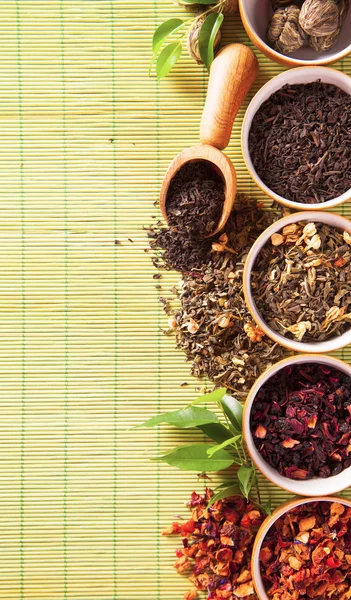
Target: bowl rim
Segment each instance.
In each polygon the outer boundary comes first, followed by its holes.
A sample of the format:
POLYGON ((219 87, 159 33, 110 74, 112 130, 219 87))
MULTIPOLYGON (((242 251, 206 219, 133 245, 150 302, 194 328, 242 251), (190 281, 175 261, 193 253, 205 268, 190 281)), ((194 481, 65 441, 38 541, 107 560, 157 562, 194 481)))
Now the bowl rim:
MULTIPOLYGON (((250 175, 263 192, 274 200, 292 209, 301 211, 304 210, 321 211, 341 205, 351 199, 351 187, 339 196, 318 204, 306 204, 287 199, 270 189, 259 176, 253 164, 249 150, 248 140, 253 119, 262 104, 266 100, 260 100, 268 88, 273 87, 271 95, 281 88, 274 85, 290 76, 294 78, 295 74, 312 72, 318 70, 318 77, 320 77, 320 72, 332 72, 337 79, 350 83, 350 97, 351 95, 351 77, 347 74, 333 68, 320 65, 311 65, 309 66, 299 67, 282 72, 267 81, 256 93, 251 100, 244 114, 241 132, 241 145, 244 161, 247 169, 250 175), (260 99, 258 107, 253 114, 253 105, 260 99)), ((294 81, 290 82, 293 86, 294 81)))
POLYGON ((324 479, 317 477, 303 481, 299 480, 298 483, 300 487, 306 487, 306 490, 299 490, 295 484, 296 480, 281 475, 262 458, 262 463, 259 463, 258 458, 260 455, 254 444, 253 438, 250 426, 250 418, 253 402, 263 384, 284 367, 309 362, 313 363, 326 364, 347 373, 351 378, 351 365, 338 358, 324 354, 308 353, 289 356, 275 363, 269 367, 258 377, 248 393, 243 410, 242 431, 245 444, 251 459, 257 468, 272 484, 277 486, 287 492, 300 495, 319 497, 328 494, 329 490, 333 494, 339 493, 351 485, 351 466, 341 472, 343 473, 350 472, 350 482, 347 484, 335 485, 331 487, 331 477, 324 479), (308 492, 311 482, 315 480, 325 483, 326 488, 318 496, 314 488, 311 494, 308 492), (268 472, 272 470, 277 474, 274 477, 268 472))
POLYGON ((299 59, 278 52, 268 45, 255 31, 250 22, 246 9, 246 0, 239 0, 239 10, 245 30, 251 40, 260 51, 279 64, 287 65, 291 67, 298 66, 321 66, 333 63, 346 57, 351 51, 351 43, 346 46, 343 50, 334 53, 327 57, 313 60, 299 59))
POLYGON ((252 577, 255 589, 258 596, 259 600, 270 600, 270 599, 265 591, 261 575, 259 556, 260 549, 267 533, 274 523, 283 515, 290 510, 302 504, 305 504, 313 502, 337 502, 351 508, 351 500, 333 495, 326 495, 322 496, 314 496, 306 498, 302 497, 289 499, 278 506, 271 515, 268 515, 261 525, 256 535, 254 542, 251 559, 252 563, 252 577))
POLYGON ((333 226, 339 229, 343 229, 351 233, 351 221, 344 216, 333 213, 321 211, 317 213, 310 211, 293 213, 276 221, 263 231, 253 244, 249 252, 244 265, 243 278, 243 288, 245 301, 251 315, 256 323, 270 339, 291 351, 307 353, 326 353, 341 349, 351 343, 351 327, 344 333, 329 340, 317 342, 299 342, 288 338, 270 328, 266 323, 257 308, 251 290, 251 274, 257 257, 260 251, 270 238, 273 233, 277 233, 286 225, 300 221, 324 222, 333 226), (335 219, 340 225, 331 222, 335 219))

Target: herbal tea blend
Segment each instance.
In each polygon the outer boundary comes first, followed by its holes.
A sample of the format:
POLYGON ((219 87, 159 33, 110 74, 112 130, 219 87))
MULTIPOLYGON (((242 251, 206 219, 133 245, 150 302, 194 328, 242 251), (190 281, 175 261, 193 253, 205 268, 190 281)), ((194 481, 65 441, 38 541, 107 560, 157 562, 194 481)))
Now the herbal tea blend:
POLYGON ((351 572, 351 509, 343 504, 336 502, 319 501, 307 503, 293 508, 276 521, 267 533, 260 550, 261 573, 268 596, 275 600, 293 599, 298 600, 313 598, 317 600, 347 600, 350 596, 351 572))
POLYGON ((351 235, 326 224, 301 222, 288 225, 279 233, 272 235, 270 240, 259 253, 251 275, 251 290, 258 310, 269 327, 286 337, 304 342, 326 340, 343 333, 350 328, 351 318, 351 235))
POLYGON ((307 363, 287 366, 271 377, 258 391, 251 408, 250 425, 255 446, 265 460, 282 475, 294 479, 308 479, 315 476, 324 478, 336 475, 351 465, 351 378, 343 372, 324 364, 307 363))
POLYGON ((178 573, 187 575, 194 587, 184 595, 185 600, 194 600, 199 598, 198 592, 207 592, 207 600, 246 598, 253 600, 257 599, 253 585, 251 571, 251 556, 254 539, 257 529, 263 520, 263 516, 256 506, 240 497, 230 497, 214 502, 211 508, 206 508, 213 495, 213 490, 206 488, 204 497, 193 491, 190 501, 187 505, 192 514, 189 521, 175 522, 162 534, 167 535, 175 534, 182 537, 182 546, 175 551, 177 559, 174 566, 178 573))
POLYGON ((235 391, 239 397, 244 397, 259 374, 285 354, 279 345, 275 344, 253 323, 244 299, 242 281, 244 262, 251 246, 259 234, 271 223, 275 216, 258 208, 256 202, 246 197, 238 197, 226 227, 225 233, 212 243, 212 254, 208 264, 200 269, 184 275, 180 289, 173 290, 180 300, 180 309, 173 314, 166 301, 165 309, 169 316, 169 331, 176 331, 177 347, 182 349, 185 353, 187 360, 192 362, 192 374, 199 378, 205 376, 218 385, 225 386, 235 391))
POLYGON ((257 174, 270 189, 286 199, 307 204, 322 203, 340 196, 351 188, 351 96, 335 86, 317 81, 310 84, 288 85, 271 95, 269 99, 261 105, 254 117, 249 135, 249 150, 257 174))
MULTIPOLYGON (((158 229, 152 228, 149 233, 154 249, 161 248, 162 262, 166 268, 174 268, 181 271, 188 271, 195 268, 200 268, 209 259, 212 241, 206 237, 214 231, 221 216, 224 202, 224 183, 222 178, 213 168, 209 162, 203 160, 187 162, 174 177, 170 185, 166 201, 166 207, 170 227, 158 229)), ((155 263, 161 262, 157 258, 155 263)))

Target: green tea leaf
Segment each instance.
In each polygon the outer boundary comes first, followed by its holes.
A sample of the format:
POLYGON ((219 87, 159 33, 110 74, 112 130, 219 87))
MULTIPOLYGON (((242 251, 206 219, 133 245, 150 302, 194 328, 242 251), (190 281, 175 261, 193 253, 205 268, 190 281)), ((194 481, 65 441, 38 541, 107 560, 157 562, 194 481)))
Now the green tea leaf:
POLYGON ((181 429, 190 429, 205 424, 218 423, 218 417, 212 412, 204 408, 191 407, 179 410, 158 415, 137 426, 138 428, 143 427, 152 428, 163 423, 167 423, 181 429))
POLYGON ((200 30, 199 36, 199 40, 198 44, 200 57, 205 65, 209 70, 214 57, 214 45, 216 36, 221 25, 223 21, 224 17, 222 13, 210 13, 206 18, 200 30))
POLYGON ((182 46, 180 42, 175 42, 168 45, 163 49, 158 57, 156 64, 156 71, 157 77, 159 81, 168 74, 181 55, 182 50, 182 46))
POLYGON ((242 422, 243 408, 240 402, 233 397, 228 395, 226 395, 222 398, 221 403, 223 410, 229 419, 233 426, 235 430, 241 433, 242 429, 242 422))
POLYGON ((206 444, 191 444, 177 447, 172 450, 167 454, 157 457, 151 460, 164 462, 179 469, 201 472, 212 472, 222 470, 227 468, 233 464, 233 460, 229 453, 222 449, 215 458, 211 458, 207 455, 207 451, 210 446, 206 444))
POLYGON ((220 423, 211 423, 203 425, 196 427, 199 429, 207 436, 214 441, 219 444, 232 437, 232 432, 220 423))
POLYGON ((229 445, 235 444, 238 440, 242 438, 241 434, 226 440, 220 444, 209 449, 208 452, 208 456, 212 456, 216 453, 221 449, 226 447, 229 445))
POLYGON ((246 466, 241 466, 238 470, 237 474, 240 484, 240 488, 243 494, 246 498, 248 498, 252 485, 252 477, 255 473, 255 472, 254 468, 246 466))
POLYGON ((269 499, 266 503, 262 505, 262 508, 267 515, 271 515, 272 513, 272 508, 271 499, 269 499))
POLYGON ((153 35, 152 44, 152 49, 154 54, 157 54, 163 43, 166 38, 172 33, 173 33, 179 29, 184 25, 184 20, 177 18, 171 18, 161 24, 155 31, 153 35))
POLYGON ((235 484, 226 487, 224 487, 214 494, 214 495, 211 499, 208 504, 208 506, 210 506, 215 502, 222 499, 232 496, 235 496, 240 494, 240 490, 239 485, 235 484))
POLYGON ((208 394, 203 395, 194 400, 190 405, 191 406, 192 406, 205 403, 214 403, 218 404, 226 393, 226 388, 220 388, 216 389, 212 392, 208 394))

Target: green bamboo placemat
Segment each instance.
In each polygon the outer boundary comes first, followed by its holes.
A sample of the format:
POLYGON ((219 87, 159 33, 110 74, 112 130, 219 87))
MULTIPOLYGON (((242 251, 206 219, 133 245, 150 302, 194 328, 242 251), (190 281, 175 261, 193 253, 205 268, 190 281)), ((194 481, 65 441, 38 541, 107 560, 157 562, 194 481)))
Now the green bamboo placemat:
MULTIPOLYGON (((163 19, 182 14, 169 0, 35 0, 3 0, 0 5, 1 41, 0 49, 1 283, 0 303, 1 377, 0 428, 1 460, 0 483, 1 526, 0 597, 4 600, 179 600, 189 585, 172 570, 175 542, 158 535, 177 513, 186 513, 183 504, 193 489, 204 487, 195 477, 148 461, 158 452, 190 438, 165 427, 160 432, 129 430, 131 426, 156 413, 184 405, 194 397, 197 382, 191 378, 182 354, 174 349, 174 341, 159 332, 165 321, 158 299, 179 279, 179 274, 163 274, 161 292, 156 289, 142 225, 150 222, 162 175, 176 152, 198 141, 198 126, 206 88, 206 73, 184 56, 172 74, 159 86, 147 76, 152 31, 163 19)), ((239 189, 263 198, 250 179, 243 163, 239 144, 240 126, 247 101, 239 113, 228 152, 238 171, 239 189)), ((260 76, 250 95, 282 69, 259 54, 260 76)), ((224 41, 248 42, 238 17, 226 24, 224 41)), ((263 482, 264 496, 272 495, 275 505, 285 498, 285 494, 263 482)), ((335 66, 351 74, 351 58, 335 66)), ((344 215, 351 215, 350 206, 343 206, 344 215)), ((349 348, 343 358, 350 360, 349 348)))

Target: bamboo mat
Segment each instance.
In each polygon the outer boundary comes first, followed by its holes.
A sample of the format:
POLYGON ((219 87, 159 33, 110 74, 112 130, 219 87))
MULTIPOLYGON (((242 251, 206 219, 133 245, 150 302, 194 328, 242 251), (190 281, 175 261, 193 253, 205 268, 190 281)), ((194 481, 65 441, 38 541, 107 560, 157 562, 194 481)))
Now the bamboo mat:
MULTIPOLYGON (((150 222, 162 175, 175 153, 198 141, 198 126, 206 88, 205 72, 184 55, 172 74, 159 86, 147 77, 152 30, 167 17, 182 15, 170 0, 35 0, 3 0, 0 5, 1 40, 0 83, 1 154, 0 319, 0 442, 1 446, 0 495, 0 598, 4 600, 179 600, 189 585, 172 570, 175 542, 158 534, 178 514, 187 515, 183 504, 192 490, 204 487, 194 476, 149 461, 157 452, 189 439, 189 433, 176 433, 166 426, 159 432, 129 428, 157 412, 175 409, 193 399, 198 382, 191 378, 182 354, 174 349, 174 341, 159 332, 165 321, 158 300, 180 276, 165 274, 157 291, 142 225, 150 222)), ((240 152, 239 133, 245 105, 239 113, 228 152, 238 172, 239 189, 262 197, 247 175, 240 152)), ((260 55, 260 77, 250 95, 282 69, 260 55)), ((248 42, 238 17, 226 23, 224 41, 248 42)), ((263 483, 264 497, 272 494, 277 505, 286 495, 263 483)), ((351 58, 336 66, 351 74, 351 58)), ((343 214, 351 216, 351 208, 344 205, 343 214)))

